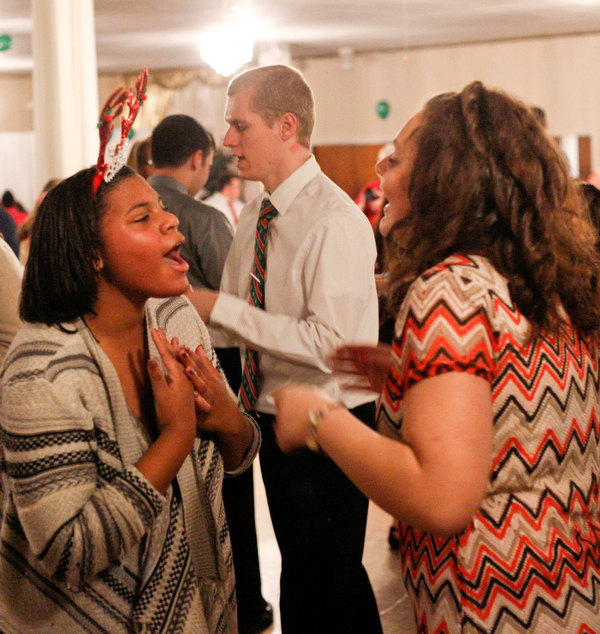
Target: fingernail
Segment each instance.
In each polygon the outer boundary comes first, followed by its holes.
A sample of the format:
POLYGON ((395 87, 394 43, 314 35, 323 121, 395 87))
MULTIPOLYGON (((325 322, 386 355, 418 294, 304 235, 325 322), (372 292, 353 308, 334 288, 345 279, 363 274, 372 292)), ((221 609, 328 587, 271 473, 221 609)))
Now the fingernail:
POLYGON ((158 367, 158 363, 155 359, 151 359, 149 362, 149 366, 151 369, 155 369, 158 367))
POLYGON ((187 373, 192 375, 195 376, 197 375, 197 373, 194 368, 189 367, 189 368, 186 369, 187 373))

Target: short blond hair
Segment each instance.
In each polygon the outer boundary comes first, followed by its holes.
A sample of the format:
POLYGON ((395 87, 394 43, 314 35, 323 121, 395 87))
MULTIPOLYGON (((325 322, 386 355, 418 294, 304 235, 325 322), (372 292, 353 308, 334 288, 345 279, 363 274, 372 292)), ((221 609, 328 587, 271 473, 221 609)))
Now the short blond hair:
POLYGON ((253 110, 259 114, 268 125, 272 126, 276 119, 287 112, 295 116, 298 124, 297 137, 300 144, 309 148, 315 119, 313 94, 305 79, 299 71, 284 65, 274 65, 255 68, 246 71, 234 78, 229 84, 227 93, 228 97, 233 95, 247 88, 253 88, 253 110))

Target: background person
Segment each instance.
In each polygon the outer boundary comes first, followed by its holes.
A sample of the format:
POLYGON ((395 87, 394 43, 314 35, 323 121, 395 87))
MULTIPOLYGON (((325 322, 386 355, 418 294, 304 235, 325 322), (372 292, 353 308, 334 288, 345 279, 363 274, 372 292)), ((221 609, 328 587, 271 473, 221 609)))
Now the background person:
POLYGON ((151 137, 147 137, 146 139, 136 141, 131 148, 126 164, 147 180, 154 172, 154 166, 151 154, 151 137))
POLYGON ((187 115, 171 115, 162 120, 153 131, 151 139, 152 158, 155 170, 148 182, 156 190, 167 209, 179 218, 179 229, 186 239, 182 249, 182 256, 190 266, 188 277, 190 284, 195 287, 219 289, 223 268, 232 240, 232 230, 222 213, 193 198, 204 186, 207 180, 215 148, 213 137, 194 119, 187 115))
MULTIPOLYGON (((185 115, 172 115, 162 120, 151 134, 151 149, 155 170, 148 182, 159 194, 162 201, 180 220, 179 229, 186 239, 182 247, 182 256, 190 265, 188 280, 193 288, 219 289, 224 265, 233 237, 233 229, 221 211, 194 198, 206 185, 215 149, 213 137, 192 117, 185 115)), ((240 634, 255 634, 260 624, 270 625, 272 621, 272 610, 262 596, 253 510, 253 481, 251 472, 225 485, 227 510, 230 523, 238 590, 240 634), (251 519, 241 527, 237 517, 249 506, 251 519), (231 492, 240 489, 244 492, 231 503, 231 492), (247 576, 242 568, 250 570, 247 576)), ((241 377, 240 353, 238 346, 221 346, 216 351, 221 365, 231 385, 237 390, 241 377)))
POLYGON ((379 180, 373 180, 365 184, 360 190, 354 201, 363 212, 369 221, 374 231, 378 225, 381 217, 381 211, 383 204, 383 200, 381 191, 379 187, 379 180))
POLYGON ((368 496, 401 521, 400 551, 406 588, 412 599, 419 633, 600 632, 600 558, 598 410, 600 301, 596 239, 563 155, 526 106, 475 81, 462 91, 435 96, 400 132, 391 155, 378 164, 382 190, 388 201, 380 227, 390 235, 389 295, 398 312, 391 360, 385 349, 346 347, 336 356, 336 366, 369 378, 371 387, 383 387, 378 419, 381 436, 366 428, 330 396, 308 386, 284 386, 277 395, 279 443, 286 450, 317 443, 368 496))
POLYGON ((214 193, 204 199, 204 203, 217 209, 223 213, 229 222, 234 233, 237 227, 239 216, 244 205, 240 199, 242 191, 242 183, 240 177, 230 172, 224 172, 217 177, 215 184, 215 189, 214 193))
POLYGON ((18 200, 17 201, 10 190, 6 190, 2 196, 1 203, 4 208, 13 218, 17 226, 19 228, 28 217, 28 213, 18 200))
POLYGON ((62 179, 54 178, 48 180, 42 189, 36 200, 34 208, 22 225, 18 229, 17 235, 19 242, 19 259, 24 266, 28 258, 32 227, 36 212, 43 199, 49 190, 59 183, 62 179))
POLYGON ((17 224, 12 216, 5 208, 0 205, 0 236, 10 247, 18 258, 20 251, 19 246, 19 241, 17 236, 18 232, 17 224))

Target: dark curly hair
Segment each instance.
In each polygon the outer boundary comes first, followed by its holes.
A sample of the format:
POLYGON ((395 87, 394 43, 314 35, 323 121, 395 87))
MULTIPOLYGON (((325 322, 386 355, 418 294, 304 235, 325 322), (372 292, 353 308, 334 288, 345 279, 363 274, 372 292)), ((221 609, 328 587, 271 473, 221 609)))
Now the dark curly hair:
POLYGON ((109 183, 102 182, 95 196, 92 196, 92 181, 95 171, 95 167, 85 169, 64 180, 50 190, 41 203, 36 213, 32 228, 30 250, 25 269, 20 304, 20 315, 22 320, 50 325, 66 322, 93 312, 98 294, 98 276, 96 266, 99 256, 101 244, 100 222, 105 206, 107 194, 124 179, 135 175, 135 171, 125 165, 109 183))
POLYGON ((600 327, 599 260, 595 247, 595 236, 586 214, 585 205, 563 155, 528 107, 500 91, 490 90, 479 82, 473 82, 458 93, 446 93, 432 98, 423 109, 421 122, 413 137, 416 144, 416 154, 409 187, 410 214, 391 229, 388 248, 390 307, 396 312, 411 283, 421 274, 453 253, 483 254, 500 273, 507 278, 511 296, 517 307, 533 325, 533 333, 552 328, 563 319, 562 306, 575 327, 585 333, 598 333, 600 327))

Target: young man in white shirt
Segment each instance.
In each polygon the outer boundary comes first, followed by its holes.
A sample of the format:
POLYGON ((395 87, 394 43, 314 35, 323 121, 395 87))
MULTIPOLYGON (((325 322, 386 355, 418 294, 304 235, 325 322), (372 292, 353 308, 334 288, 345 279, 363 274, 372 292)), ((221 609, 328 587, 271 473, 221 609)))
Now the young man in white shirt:
POLYGON ((290 380, 318 385, 372 427, 374 423, 374 394, 354 389, 331 373, 327 358, 343 343, 377 343, 378 315, 374 273, 376 249, 372 230, 365 216, 344 192, 322 173, 309 147, 314 121, 314 106, 312 92, 299 72, 285 66, 255 68, 236 77, 229 85, 226 118, 229 127, 223 143, 233 151, 241 178, 262 182, 266 191, 244 208, 224 271, 220 292, 196 291, 190 297, 217 337, 258 352, 257 401, 252 407, 262 430, 261 468, 274 528, 282 556, 281 601, 282 634, 374 634, 382 632, 378 612, 368 577, 361 563, 368 502, 332 462, 321 453, 282 454, 273 433, 275 391, 290 380), (267 197, 278 212, 267 227, 264 307, 249 304, 251 282, 258 283, 254 262, 256 229, 262 202, 267 197))

